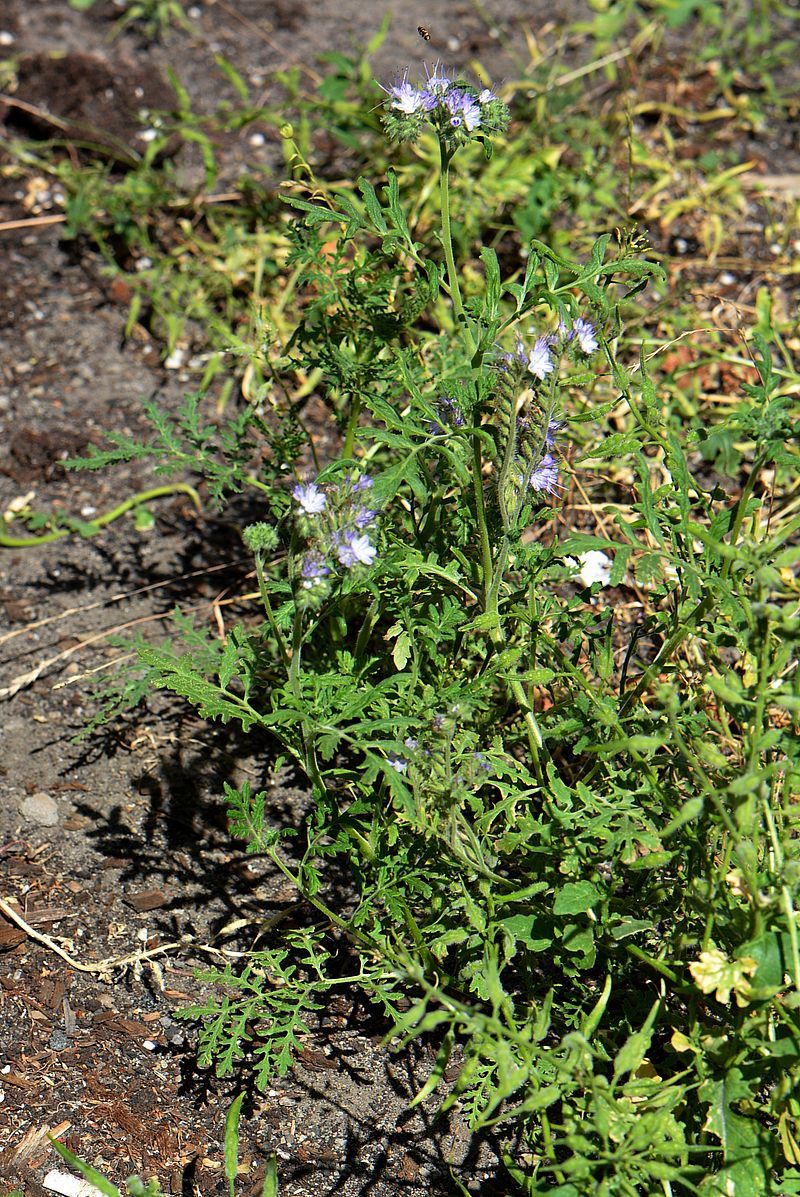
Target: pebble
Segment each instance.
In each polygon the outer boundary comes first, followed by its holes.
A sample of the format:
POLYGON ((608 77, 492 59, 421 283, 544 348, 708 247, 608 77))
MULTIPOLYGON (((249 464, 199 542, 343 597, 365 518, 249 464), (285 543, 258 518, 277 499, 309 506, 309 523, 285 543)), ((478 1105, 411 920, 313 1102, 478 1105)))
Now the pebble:
POLYGON ((57 1027, 53 1029, 49 1042, 50 1048, 55 1051, 63 1051, 70 1047, 71 1041, 64 1031, 57 1027))
POLYGON ((59 813, 57 804, 49 795, 39 792, 25 798, 19 806, 23 817, 31 822, 41 826, 56 826, 59 821, 59 813))

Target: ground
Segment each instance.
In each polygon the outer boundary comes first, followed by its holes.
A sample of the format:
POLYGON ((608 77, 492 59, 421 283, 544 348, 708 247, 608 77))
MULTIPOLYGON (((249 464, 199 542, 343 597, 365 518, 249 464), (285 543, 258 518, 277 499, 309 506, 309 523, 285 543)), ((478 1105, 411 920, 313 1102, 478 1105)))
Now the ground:
MULTIPOLYGON (((36 551, 0 549, 0 589, 3 714, 0 768, 0 896, 14 905, 0 924, 0 1181, 39 1197, 43 1176, 56 1162, 48 1131, 117 1180, 134 1171, 159 1177, 167 1193, 224 1192, 221 1146, 225 1113, 240 1084, 195 1067, 193 1025, 175 1020, 175 1010, 206 992, 194 971, 257 939, 259 920, 284 910, 293 900, 277 880, 230 845, 220 798, 223 780, 268 782, 285 819, 300 818, 305 796, 283 775, 271 776, 265 748, 210 729, 178 708, 154 700, 129 733, 73 743, 89 714, 87 675, 118 655, 108 638, 114 629, 154 628, 177 602, 204 621, 223 617, 225 596, 247 581, 248 562, 230 525, 199 516, 185 495, 160 504, 156 536, 119 523, 91 540, 65 540, 36 551), (150 965, 100 968, 96 965, 184 940, 150 965)), ((165 367, 153 338, 125 337, 128 296, 105 277, 97 256, 60 241, 58 223, 29 223, 37 205, 0 170, 0 500, 3 509, 33 491, 40 508, 62 505, 89 518, 150 481, 145 468, 124 468, 112 474, 67 475, 60 461, 101 440, 103 428, 140 429, 142 394, 175 407, 189 382, 179 369, 165 367)), ((268 87, 269 72, 298 62, 311 71, 320 52, 346 49, 372 35, 389 5, 340 0, 207 0, 189 11, 193 30, 170 29, 162 42, 145 41, 132 29, 110 41, 114 4, 76 13, 65 1, 5 0, 0 10, 3 51, 17 63, 17 89, 3 115, 16 128, 55 116, 78 141, 82 124, 104 127, 112 153, 139 135, 130 119, 143 93, 155 107, 169 91, 164 72, 173 67, 198 111, 210 111, 230 90, 211 60, 221 52, 252 85, 268 87), (67 53, 54 70, 49 54, 67 53)), ((310 1032, 299 1065, 265 1094, 249 1094, 242 1123, 242 1193, 255 1193, 268 1153, 277 1152, 283 1193, 299 1196, 455 1194, 455 1179, 484 1194, 496 1161, 490 1145, 475 1146, 456 1113, 450 1123, 434 1120, 435 1100, 409 1112, 407 1103, 430 1069, 432 1046, 393 1055, 378 1016, 350 996, 310 1032)), ((514 0, 417 5, 397 0, 388 36, 374 59, 376 75, 389 79, 398 67, 440 54, 459 64, 478 57, 493 78, 514 77, 527 35, 543 33, 550 6, 514 0), (433 37, 430 51, 415 30, 422 19, 433 37)), ((797 132, 788 123, 741 147, 743 156, 761 155, 765 173, 790 179, 798 168, 797 132)), ((276 147, 246 131, 223 147, 224 171, 234 178, 250 155, 269 164, 276 147)), ((584 8, 576 3, 559 10, 560 22, 584 8)))

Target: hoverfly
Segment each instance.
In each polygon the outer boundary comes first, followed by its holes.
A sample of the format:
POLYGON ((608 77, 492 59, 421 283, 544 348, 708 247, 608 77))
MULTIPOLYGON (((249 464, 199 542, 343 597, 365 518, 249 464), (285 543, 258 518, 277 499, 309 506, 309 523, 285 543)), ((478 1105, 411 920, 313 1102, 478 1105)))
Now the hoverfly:
POLYGON ((419 25, 417 27, 417 31, 419 35, 423 40, 427 42, 431 40, 431 36, 429 30, 425 26, 419 25))

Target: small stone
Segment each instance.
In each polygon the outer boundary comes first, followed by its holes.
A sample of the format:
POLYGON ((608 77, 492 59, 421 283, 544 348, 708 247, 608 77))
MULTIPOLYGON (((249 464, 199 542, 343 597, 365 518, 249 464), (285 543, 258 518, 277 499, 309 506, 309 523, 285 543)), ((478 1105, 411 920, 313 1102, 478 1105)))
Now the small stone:
POLYGON ((70 1039, 60 1027, 55 1027, 52 1032, 49 1043, 50 1048, 55 1051, 63 1051, 70 1047, 71 1043, 70 1039))
POLYGON ((50 796, 41 792, 37 792, 24 799, 20 806, 21 813, 25 819, 40 826, 56 826, 59 821, 59 813, 57 804, 50 796))

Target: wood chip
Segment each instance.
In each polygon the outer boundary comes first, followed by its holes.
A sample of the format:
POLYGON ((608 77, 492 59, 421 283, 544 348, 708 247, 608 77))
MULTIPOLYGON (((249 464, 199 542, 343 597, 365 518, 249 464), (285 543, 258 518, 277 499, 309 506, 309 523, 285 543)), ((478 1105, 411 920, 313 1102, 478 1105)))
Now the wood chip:
POLYGON ((85 1180, 70 1174, 61 1172, 54 1169, 47 1173, 42 1183, 44 1188, 63 1197, 104 1197, 103 1191, 85 1180))
POLYGON ((136 911, 141 913, 157 909, 165 905, 168 900, 168 896, 162 891, 158 889, 150 889, 134 894, 125 895, 124 901, 136 911))

